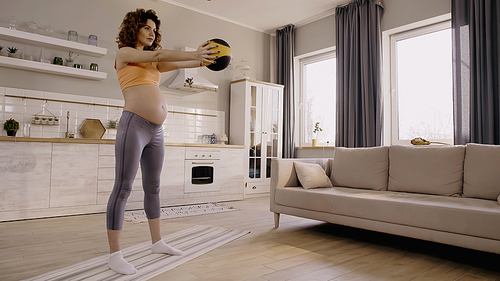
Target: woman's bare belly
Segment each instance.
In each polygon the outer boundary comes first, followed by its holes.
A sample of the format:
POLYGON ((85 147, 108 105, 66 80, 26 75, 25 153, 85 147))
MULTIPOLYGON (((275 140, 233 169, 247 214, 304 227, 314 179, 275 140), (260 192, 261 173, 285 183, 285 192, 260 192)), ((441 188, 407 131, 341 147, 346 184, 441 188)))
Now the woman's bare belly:
POLYGON ((155 124, 162 124, 167 116, 167 103, 164 96, 158 87, 158 86, 151 84, 146 84, 144 85, 137 85, 123 90, 123 94, 125 101, 124 110, 134 113, 155 124))

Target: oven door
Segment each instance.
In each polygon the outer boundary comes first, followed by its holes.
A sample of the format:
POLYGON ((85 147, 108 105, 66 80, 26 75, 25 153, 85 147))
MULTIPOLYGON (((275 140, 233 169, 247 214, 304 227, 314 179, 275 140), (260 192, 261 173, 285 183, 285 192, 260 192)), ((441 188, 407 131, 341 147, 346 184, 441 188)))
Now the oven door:
POLYGON ((206 161, 200 160, 186 160, 185 167, 185 193, 193 192, 219 191, 220 187, 218 183, 218 167, 217 160, 210 160, 206 161))

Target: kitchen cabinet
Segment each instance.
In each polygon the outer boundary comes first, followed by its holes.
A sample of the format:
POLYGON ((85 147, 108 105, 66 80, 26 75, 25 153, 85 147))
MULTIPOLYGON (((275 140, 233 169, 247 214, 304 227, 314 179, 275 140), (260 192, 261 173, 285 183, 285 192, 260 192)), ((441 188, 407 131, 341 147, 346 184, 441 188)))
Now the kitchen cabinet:
POLYGON ((30 143, 8 142, 0 142, 0 218, 4 212, 12 212, 16 213, 27 212, 36 212, 40 209, 49 208, 50 200, 50 190, 51 184, 50 180, 52 147, 52 143, 30 143))
POLYGON ((68 207, 96 205, 96 199, 98 176, 98 145, 90 144, 80 144, 76 145, 65 143, 54 143, 52 147, 50 185, 50 208, 68 207))
POLYGON ((246 79, 231 82, 230 123, 230 144, 245 145, 245 195, 269 192, 269 188, 271 175, 271 160, 281 158, 282 152, 282 110, 283 90, 284 86, 270 83, 246 79))
MULTIPOLYGON (((105 212, 108 199, 114 184, 115 172, 114 141, 95 139, 53 139, 0 137, 0 222, 25 219, 105 212)), ((165 156, 161 180, 161 203, 163 207, 169 206, 240 200, 244 198, 243 179, 243 146, 190 144, 174 144, 166 143, 165 156), (220 151, 220 191, 186 193, 184 189, 185 180, 184 167, 186 151, 193 149, 203 152, 220 151)), ((127 201, 126 210, 143 209, 142 173, 139 169, 132 187, 132 191, 127 201)))
MULTIPOLYGON (((77 54, 95 57, 101 57, 107 54, 107 49, 103 48, 65 40, 17 30, 0 27, 0 39, 15 42, 57 50, 68 52, 73 52, 77 54)), ((0 56, 0 67, 15 68, 25 70, 73 77, 96 80, 103 80, 107 78, 107 73, 73 68, 45 63, 0 56)))

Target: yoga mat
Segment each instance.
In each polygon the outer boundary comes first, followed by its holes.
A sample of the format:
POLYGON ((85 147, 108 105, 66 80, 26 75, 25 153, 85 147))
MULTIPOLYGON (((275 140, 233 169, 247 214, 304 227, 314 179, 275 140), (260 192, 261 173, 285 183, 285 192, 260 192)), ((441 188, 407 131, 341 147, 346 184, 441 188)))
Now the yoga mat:
POLYGON ((147 280, 208 252, 218 247, 249 233, 249 231, 235 230, 230 230, 222 228, 206 226, 195 226, 163 237, 163 241, 173 247, 183 251, 185 255, 179 256, 173 256, 162 254, 152 254, 150 250, 152 242, 148 241, 122 250, 125 260, 134 265, 138 272, 133 275, 124 275, 118 274, 108 268, 107 264, 109 255, 101 256, 63 268, 30 278, 24 280, 32 280, 41 281, 45 280, 56 281, 70 281, 83 280, 87 281, 116 280, 131 280, 138 281, 147 280))

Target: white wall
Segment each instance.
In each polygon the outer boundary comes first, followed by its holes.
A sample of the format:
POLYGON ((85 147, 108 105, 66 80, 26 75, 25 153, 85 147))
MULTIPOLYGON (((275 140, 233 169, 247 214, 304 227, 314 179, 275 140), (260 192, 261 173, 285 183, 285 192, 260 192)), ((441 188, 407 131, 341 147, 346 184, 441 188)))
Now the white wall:
MULTIPOLYGON (((0 67, 0 86, 33 90, 115 99, 122 99, 121 93, 113 66, 117 49, 116 38, 121 23, 126 13, 137 8, 155 9, 161 21, 162 47, 166 49, 179 49, 185 46, 196 48, 201 43, 212 38, 222 38, 231 45, 233 53, 233 64, 222 72, 213 72, 205 68, 200 70, 207 79, 220 87, 217 93, 202 93, 184 98, 180 95, 166 95, 170 105, 193 107, 229 112, 229 100, 230 82, 233 78, 233 68, 243 58, 252 66, 251 78, 270 82, 270 56, 269 47, 270 35, 224 21, 157 0, 17 0, 15 1, 2 1, 0 12, 0 26, 6 27, 9 17, 14 16, 18 22, 18 29, 26 30, 26 22, 34 21, 40 26, 51 25, 55 30, 54 37, 66 39, 68 30, 76 30, 79 35, 79 42, 86 43, 89 34, 98 35, 98 46, 109 49, 107 55, 101 58, 79 56, 75 62, 83 64, 86 69, 92 61, 98 63, 99 70, 109 73, 105 81, 95 81, 13 69, 0 67)), ((41 49, 0 40, 0 46, 20 46, 20 51, 37 58, 41 49)), ((67 52, 55 51, 45 49, 45 57, 52 60, 53 56, 67 57, 67 52)), ((165 82, 160 88, 167 90, 165 82)), ((226 117, 226 128, 229 122, 226 117)))

